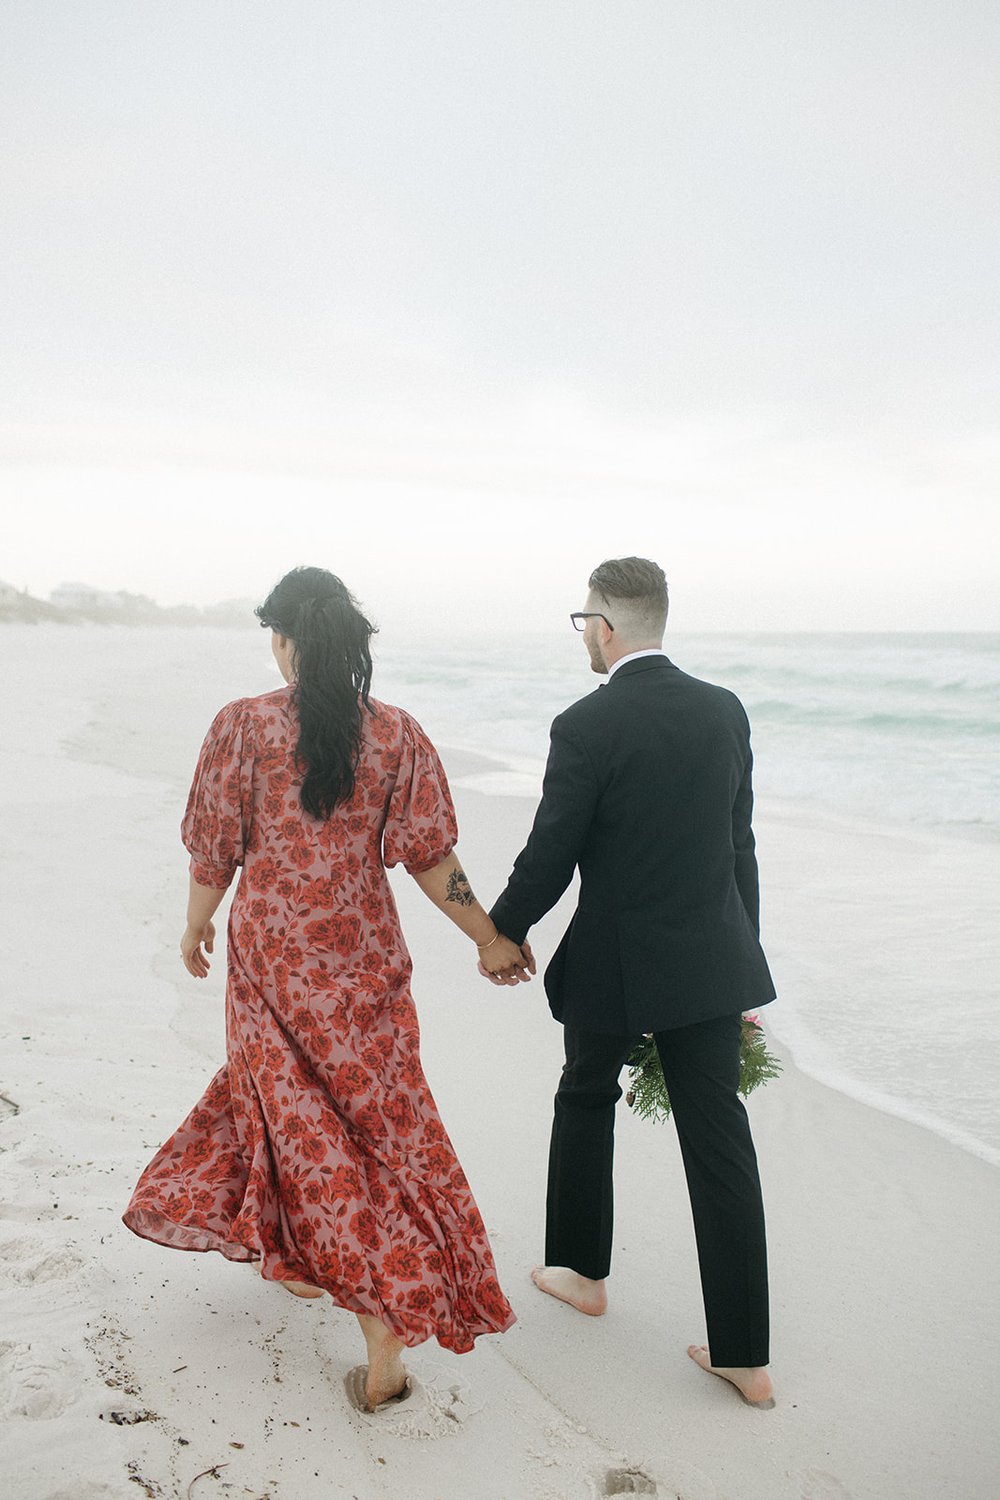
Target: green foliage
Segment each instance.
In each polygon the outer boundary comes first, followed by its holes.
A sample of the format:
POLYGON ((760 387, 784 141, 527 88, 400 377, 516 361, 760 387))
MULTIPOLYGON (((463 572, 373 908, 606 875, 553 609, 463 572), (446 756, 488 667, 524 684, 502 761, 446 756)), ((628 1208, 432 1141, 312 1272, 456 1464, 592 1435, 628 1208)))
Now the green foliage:
MULTIPOLYGON (((671 1106, 656 1045, 652 1036, 644 1036, 634 1047, 627 1060, 630 1084, 626 1098, 629 1105, 642 1118, 664 1121, 670 1116, 671 1106)), ((754 1018, 743 1016, 741 1030, 739 1093, 745 1098, 757 1087, 780 1074, 781 1068, 776 1058, 768 1052, 763 1030, 754 1018)))

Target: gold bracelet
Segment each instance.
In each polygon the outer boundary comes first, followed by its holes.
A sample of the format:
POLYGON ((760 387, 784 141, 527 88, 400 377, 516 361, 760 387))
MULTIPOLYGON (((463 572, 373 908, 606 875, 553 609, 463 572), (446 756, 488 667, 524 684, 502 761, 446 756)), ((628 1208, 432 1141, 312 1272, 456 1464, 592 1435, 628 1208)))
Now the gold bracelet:
POLYGON ((484 951, 494 943, 496 942, 501 935, 499 929, 498 929, 493 938, 487 943, 480 945, 476 944, 478 951, 484 951))

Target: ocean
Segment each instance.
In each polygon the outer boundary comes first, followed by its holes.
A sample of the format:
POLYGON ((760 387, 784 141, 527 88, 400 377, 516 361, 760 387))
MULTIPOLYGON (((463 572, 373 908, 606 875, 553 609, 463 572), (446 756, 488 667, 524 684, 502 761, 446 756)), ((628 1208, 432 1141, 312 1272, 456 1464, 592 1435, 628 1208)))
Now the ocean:
MULTIPOLYGON (((753 725, 758 797, 804 802, 842 815, 947 831, 954 835, 1000 841, 1000 634, 930 635, 762 635, 669 636, 665 649, 682 670, 730 688, 744 701, 753 725)), ((463 648, 420 645, 379 648, 377 690, 428 719, 441 741, 505 760, 510 771, 480 784, 499 793, 536 792, 547 749, 548 726, 557 712, 600 683, 589 669, 582 641, 567 628, 567 640, 533 637, 463 648)))
MULTIPOLYGON (((1000 635, 749 635, 668 635, 667 650, 680 668, 735 690, 753 725, 757 833, 763 897, 763 937, 780 996, 765 1012, 766 1024, 797 1065, 826 1084, 927 1127, 1000 1165, 1000 1113, 994 1068, 1000 1053, 1000 970, 996 916, 1000 891, 1000 635)), ((108 627, 6 626, 2 638, 37 693, 38 746, 51 753, 169 782, 179 803, 202 736, 218 706, 234 697, 266 691, 279 683, 265 635, 251 621, 246 631, 108 627), (58 745, 45 743, 57 719, 44 705, 52 693, 64 694, 58 745)), ((455 642, 377 640, 374 693, 409 709, 440 745, 476 752, 487 759, 458 782, 498 797, 538 797, 553 715, 599 684, 568 621, 564 633, 455 642)))

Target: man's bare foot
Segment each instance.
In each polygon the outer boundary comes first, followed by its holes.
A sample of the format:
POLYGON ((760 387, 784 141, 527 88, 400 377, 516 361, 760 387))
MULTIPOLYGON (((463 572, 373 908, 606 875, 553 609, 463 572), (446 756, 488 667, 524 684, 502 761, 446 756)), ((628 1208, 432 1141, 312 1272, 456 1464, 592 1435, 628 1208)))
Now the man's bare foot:
POLYGON ((709 1349, 703 1345, 689 1345, 687 1353, 701 1368, 730 1382, 748 1404, 765 1409, 773 1408, 774 1404, 772 1383, 767 1367, 716 1367, 711 1364, 709 1349))
POLYGON ((589 1316, 602 1316, 607 1310, 607 1297, 605 1281, 589 1279, 569 1268, 562 1267, 537 1266, 530 1272, 534 1284, 542 1291, 570 1305, 589 1316))
POLYGON ((407 1385, 407 1374, 400 1358, 405 1345, 383 1324, 373 1316, 357 1314, 366 1341, 368 1356, 368 1365, 365 1383, 365 1397, 369 1411, 374 1412, 379 1405, 400 1395, 407 1385))

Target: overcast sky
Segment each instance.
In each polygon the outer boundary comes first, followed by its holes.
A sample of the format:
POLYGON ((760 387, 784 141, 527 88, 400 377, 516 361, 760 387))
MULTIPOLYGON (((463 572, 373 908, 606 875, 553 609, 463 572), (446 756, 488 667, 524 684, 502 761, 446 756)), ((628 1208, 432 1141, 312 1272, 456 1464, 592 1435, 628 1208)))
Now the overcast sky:
POLYGON ((262 594, 286 567, 305 560, 338 570, 384 622, 499 619, 538 629, 580 604, 588 570, 605 556, 646 552, 667 569, 678 628, 1000 628, 997 581, 1000 378, 997 355, 1000 7, 988 0, 531 0, 233 2, 5 0, 0 50, 2 385, 0 578, 43 595, 65 578, 149 593, 166 603, 262 594))

